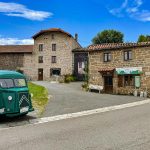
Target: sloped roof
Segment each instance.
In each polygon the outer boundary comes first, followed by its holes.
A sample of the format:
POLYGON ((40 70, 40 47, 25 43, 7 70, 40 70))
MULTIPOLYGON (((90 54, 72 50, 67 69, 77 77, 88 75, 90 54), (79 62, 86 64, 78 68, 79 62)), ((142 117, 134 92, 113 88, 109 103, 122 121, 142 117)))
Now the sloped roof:
POLYGON ((71 51, 75 52, 90 52, 94 51, 107 50, 120 49, 131 48, 142 47, 146 47, 150 46, 150 42, 143 42, 139 43, 112 43, 98 44, 94 44, 89 46, 85 48, 78 48, 71 51))
POLYGON ((0 53, 32 53, 33 51, 33 45, 0 45, 0 53))
POLYGON ((89 47, 87 49, 90 51, 92 51, 95 50, 93 51, 98 50, 104 50, 117 49, 126 48, 141 47, 150 46, 150 42, 143 42, 139 43, 113 43, 99 44, 87 46, 89 47))
POLYGON ((50 32, 58 32, 63 33, 71 37, 73 36, 69 33, 59 28, 49 28, 51 29, 42 30, 34 35, 32 38, 34 39, 41 35, 42 34, 50 32))

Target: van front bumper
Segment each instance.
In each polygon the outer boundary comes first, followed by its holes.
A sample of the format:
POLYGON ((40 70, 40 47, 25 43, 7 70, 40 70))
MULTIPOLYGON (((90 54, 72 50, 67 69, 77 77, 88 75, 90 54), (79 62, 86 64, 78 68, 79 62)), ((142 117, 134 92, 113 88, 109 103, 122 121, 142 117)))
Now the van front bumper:
POLYGON ((29 108, 29 110, 25 112, 19 112, 21 111, 17 112, 12 112, 14 113, 10 112, 6 112, 4 108, 4 111, 0 109, 0 115, 4 115, 8 117, 11 117, 20 116, 28 113, 34 111, 34 108, 29 108))

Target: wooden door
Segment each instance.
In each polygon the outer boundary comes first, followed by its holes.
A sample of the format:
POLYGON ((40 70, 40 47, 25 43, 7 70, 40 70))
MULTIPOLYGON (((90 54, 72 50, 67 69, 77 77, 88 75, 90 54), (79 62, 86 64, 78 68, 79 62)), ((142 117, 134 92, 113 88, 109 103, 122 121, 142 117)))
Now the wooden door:
POLYGON ((38 70, 38 80, 41 81, 43 80, 43 69, 41 68, 39 69, 38 70))
POLYGON ((105 93, 109 93, 109 94, 113 93, 113 77, 111 76, 105 76, 104 79, 104 87, 105 93))

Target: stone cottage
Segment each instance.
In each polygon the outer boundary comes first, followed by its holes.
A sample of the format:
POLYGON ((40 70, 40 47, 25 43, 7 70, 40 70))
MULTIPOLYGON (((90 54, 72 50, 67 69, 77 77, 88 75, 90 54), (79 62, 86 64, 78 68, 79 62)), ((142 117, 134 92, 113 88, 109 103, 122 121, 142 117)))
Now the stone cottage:
POLYGON ((150 92, 150 43, 121 43, 119 44, 110 44, 92 45, 87 48, 87 49, 89 53, 89 83, 96 85, 104 86, 103 87, 103 92, 107 93, 124 94, 133 94, 136 88, 137 92, 146 91, 150 92))
POLYGON ((32 59, 33 45, 1 45, 0 48, 0 70, 17 70, 21 72, 26 74, 27 75, 32 76, 31 73, 32 73, 32 69, 31 65, 32 63, 32 59))
POLYGON ((81 48, 80 44, 77 42, 78 38, 77 33, 74 38, 70 33, 69 33, 59 28, 50 28, 52 29, 42 30, 34 35, 33 37, 34 41, 34 45, 9 45, 0 46, 0 69, 15 70, 19 70, 22 72, 31 79, 34 80, 49 80, 54 76, 63 76, 67 74, 73 74, 74 70, 74 57, 72 51, 72 50, 77 48, 81 48))

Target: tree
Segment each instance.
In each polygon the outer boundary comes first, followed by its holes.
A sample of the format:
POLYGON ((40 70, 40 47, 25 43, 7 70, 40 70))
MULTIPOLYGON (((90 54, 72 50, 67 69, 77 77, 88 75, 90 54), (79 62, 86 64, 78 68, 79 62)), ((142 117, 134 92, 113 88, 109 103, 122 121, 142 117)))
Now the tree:
POLYGON ((137 42, 149 42, 150 40, 150 36, 148 35, 140 35, 137 42))
POLYGON ((98 33, 92 40, 93 44, 97 44, 108 43, 123 43, 124 34, 119 31, 113 30, 105 30, 103 31, 98 33))

